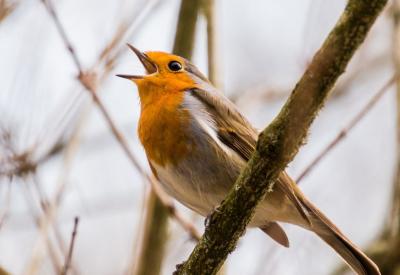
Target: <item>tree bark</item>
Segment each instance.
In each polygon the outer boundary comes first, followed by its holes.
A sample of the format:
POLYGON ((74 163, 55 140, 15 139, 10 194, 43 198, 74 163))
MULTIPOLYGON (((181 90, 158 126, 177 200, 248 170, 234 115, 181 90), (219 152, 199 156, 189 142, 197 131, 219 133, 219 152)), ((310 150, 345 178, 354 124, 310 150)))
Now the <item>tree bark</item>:
POLYGON ((355 51, 364 40, 373 23, 385 5, 388 0, 350 0, 337 23, 315 56, 304 74, 297 84, 283 108, 271 124, 260 134, 255 151, 226 198, 208 219, 208 224, 204 234, 187 261, 177 267, 175 274, 215 274, 221 266, 230 252, 234 250, 238 240, 244 233, 257 205, 273 188, 274 182, 287 165, 294 157, 305 140, 309 128, 337 79, 344 71, 355 51))

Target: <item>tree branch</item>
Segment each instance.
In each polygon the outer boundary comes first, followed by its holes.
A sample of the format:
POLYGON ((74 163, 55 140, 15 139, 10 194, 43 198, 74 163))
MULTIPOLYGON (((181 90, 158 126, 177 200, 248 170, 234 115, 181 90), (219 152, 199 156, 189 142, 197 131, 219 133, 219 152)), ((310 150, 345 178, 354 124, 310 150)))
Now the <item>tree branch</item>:
POLYGON ((220 81, 221 77, 218 70, 216 44, 217 44, 215 12, 215 0, 203 0, 203 11, 206 21, 207 25, 206 29, 207 33, 207 45, 208 67, 208 77, 211 83, 215 86, 221 88, 221 84, 220 81))
POLYGON ((253 214, 258 203, 263 199, 268 191, 272 191, 274 181, 294 157, 303 143, 309 128, 337 79, 344 71, 355 51, 365 38, 374 21, 385 5, 388 0, 350 0, 338 22, 314 57, 308 68, 294 89, 291 95, 279 114, 269 126, 260 134, 255 151, 226 198, 218 209, 211 214, 208 225, 202 238, 191 254, 188 260, 177 268, 176 274, 215 274, 221 266, 229 253, 233 251, 239 238, 244 232, 253 214))
POLYGON ((62 270, 61 275, 67 275, 68 271, 70 267, 73 253, 74 249, 77 231, 79 221, 79 217, 75 217, 74 219, 74 223, 73 230, 71 235, 71 239, 69 247, 67 256, 62 270))
POLYGON ((185 0, 181 0, 181 4, 179 14, 178 21, 176 29, 175 40, 173 48, 173 53, 178 54, 186 58, 190 59, 192 55, 194 48, 194 41, 197 18, 198 18, 198 11, 201 4, 201 0, 193 0, 189 1, 185 0))
POLYGON ((141 236, 138 261, 135 265, 134 274, 140 275, 138 274, 156 275, 160 273, 164 256, 165 245, 168 238, 167 234, 168 224, 168 211, 152 189, 148 195, 146 206, 146 212, 141 236))

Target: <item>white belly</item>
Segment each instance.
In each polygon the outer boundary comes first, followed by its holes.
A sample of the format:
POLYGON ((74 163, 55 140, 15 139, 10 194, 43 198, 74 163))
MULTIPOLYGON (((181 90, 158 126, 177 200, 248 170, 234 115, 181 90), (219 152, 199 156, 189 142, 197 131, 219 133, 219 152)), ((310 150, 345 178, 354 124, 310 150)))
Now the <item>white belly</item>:
POLYGON ((223 156, 221 161, 215 156, 209 155, 205 150, 200 153, 195 153, 186 160, 175 166, 169 165, 163 167, 154 163, 151 164, 156 171, 161 184, 170 195, 186 206, 203 216, 206 216, 220 204, 227 194, 240 172, 240 167, 245 164, 242 160, 241 165, 232 163, 223 156))

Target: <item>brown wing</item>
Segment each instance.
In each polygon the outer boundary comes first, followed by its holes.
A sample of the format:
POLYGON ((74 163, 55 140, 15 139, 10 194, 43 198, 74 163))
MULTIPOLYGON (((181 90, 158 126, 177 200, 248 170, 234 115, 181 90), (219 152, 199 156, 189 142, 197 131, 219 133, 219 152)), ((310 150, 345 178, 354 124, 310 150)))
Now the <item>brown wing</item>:
POLYGON ((188 92, 206 106, 216 125, 218 138, 226 145, 231 148, 247 162, 255 148, 258 134, 256 129, 254 129, 248 121, 237 111, 236 106, 217 90, 213 89, 212 93, 202 89, 193 89, 188 92))
MULTIPOLYGON (((247 162, 255 148, 258 134, 256 129, 252 127, 248 120, 241 115, 234 104, 216 89, 210 89, 211 86, 206 89, 193 89, 188 91, 197 99, 207 106, 207 109, 215 121, 217 128, 217 135, 222 142, 242 157, 247 162)), ((310 222, 305 209, 297 197, 291 185, 293 181, 290 178, 284 171, 279 177, 276 183, 276 187, 281 189, 295 206, 306 221, 310 222)))

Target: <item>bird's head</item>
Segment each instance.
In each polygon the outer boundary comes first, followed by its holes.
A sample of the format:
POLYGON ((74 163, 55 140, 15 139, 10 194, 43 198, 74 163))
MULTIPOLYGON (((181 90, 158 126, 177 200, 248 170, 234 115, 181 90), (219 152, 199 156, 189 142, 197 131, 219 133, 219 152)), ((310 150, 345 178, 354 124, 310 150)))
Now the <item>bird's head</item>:
POLYGON ((163 52, 156 51, 142 52, 128 44, 128 46, 136 55, 143 65, 146 71, 146 75, 131 75, 119 74, 117 76, 131 80, 138 86, 139 94, 142 102, 167 94, 181 93, 188 90, 196 87, 203 82, 209 82, 207 78, 192 64, 184 58, 179 56, 163 52))

